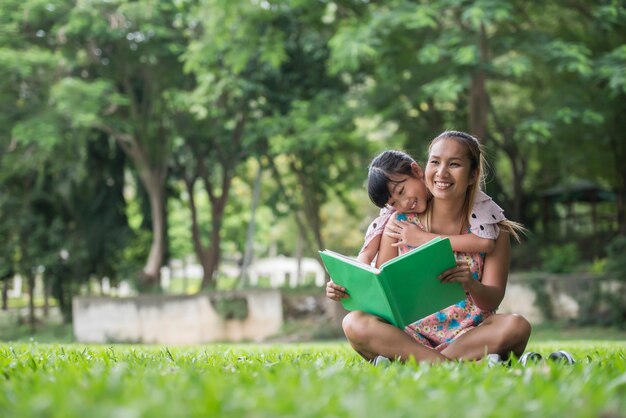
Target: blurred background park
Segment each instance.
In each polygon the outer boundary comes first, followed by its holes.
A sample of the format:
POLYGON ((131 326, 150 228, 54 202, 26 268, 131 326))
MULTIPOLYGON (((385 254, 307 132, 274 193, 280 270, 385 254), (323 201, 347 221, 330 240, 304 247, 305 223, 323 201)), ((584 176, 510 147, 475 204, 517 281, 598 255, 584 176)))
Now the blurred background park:
MULTIPOLYGON (((127 1, 0 0, 0 275, 2 291, 1 340, 74 341, 77 299, 84 298, 83 307, 105 298, 166 303, 167 299, 208 295, 223 322, 241 320, 252 311, 245 290, 278 292, 281 312, 280 336, 295 339, 339 337, 336 317, 341 313, 324 301, 324 274, 316 252, 325 248, 356 256, 368 224, 378 213, 364 189, 368 161, 383 149, 400 148, 423 163, 428 142, 444 129, 464 130, 478 136, 486 148, 490 167, 486 190, 511 218, 524 224, 529 234, 513 248, 510 287, 520 292, 508 308, 533 314, 533 321, 549 330, 584 327, 582 335, 625 337, 626 315, 626 9, 622 1, 508 1, 226 0, 127 1)), ((136 336, 125 340, 147 342, 136 336)))

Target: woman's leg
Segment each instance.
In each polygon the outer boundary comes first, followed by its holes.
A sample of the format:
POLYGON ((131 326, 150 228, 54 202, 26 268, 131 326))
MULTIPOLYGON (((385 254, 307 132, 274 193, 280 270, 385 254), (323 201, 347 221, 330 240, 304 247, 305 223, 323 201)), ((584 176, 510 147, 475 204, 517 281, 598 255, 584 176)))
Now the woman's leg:
POLYGON ((347 314, 342 324, 345 335, 354 349, 367 360, 371 360, 379 354, 390 359, 397 359, 401 361, 406 361, 412 357, 417 361, 434 362, 449 360, 445 356, 433 349, 421 345, 403 331, 383 321, 378 317, 359 311, 354 311, 347 314))
POLYGON ((455 339, 449 346, 442 350, 442 354, 449 358, 453 359, 474 360, 482 358, 486 353, 493 354, 498 354, 503 358, 507 358, 512 353, 519 357, 524 351, 530 335, 531 329, 530 323, 524 317, 514 314, 495 314, 485 319, 482 324, 455 339))

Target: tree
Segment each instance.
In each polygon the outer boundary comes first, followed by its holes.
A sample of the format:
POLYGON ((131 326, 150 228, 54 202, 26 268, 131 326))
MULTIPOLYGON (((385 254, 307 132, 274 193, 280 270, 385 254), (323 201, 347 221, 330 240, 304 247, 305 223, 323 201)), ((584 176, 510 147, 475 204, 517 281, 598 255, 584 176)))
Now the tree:
POLYGON ((72 121, 73 126, 97 129, 111 136, 134 164, 139 178, 149 197, 152 222, 152 241, 148 258, 143 271, 143 287, 157 290, 165 245, 165 197, 164 188, 173 137, 167 120, 163 94, 171 85, 184 79, 180 57, 184 43, 181 31, 174 27, 178 12, 177 6, 169 3, 149 3, 120 0, 106 3, 78 3, 55 28, 59 46, 73 66, 72 74, 56 83, 53 96, 58 109, 72 121))
POLYGON ((273 206, 280 213, 293 215, 301 238, 311 255, 318 249, 324 248, 322 208, 334 194, 344 205, 352 207, 351 201, 345 194, 365 177, 369 149, 367 141, 356 133, 355 119, 358 111, 349 102, 349 85, 338 75, 328 71, 330 57, 329 42, 337 27, 327 16, 328 11, 312 5, 301 5, 284 14, 280 22, 284 35, 284 50, 286 58, 278 71, 268 79, 268 98, 273 114, 263 122, 268 140, 268 163, 278 187, 270 200, 276 202, 273 206))
MULTIPOLYGON (((619 70, 623 6, 613 2, 603 2, 597 5, 566 2, 543 4, 513 1, 507 2, 452 0, 431 2, 398 0, 392 2, 372 3, 355 11, 343 3, 336 15, 342 21, 337 34, 331 41, 334 71, 350 73, 357 80, 364 80, 362 85, 372 106, 372 113, 394 123, 406 137, 408 150, 419 149, 417 142, 450 128, 467 130, 475 134, 496 152, 498 172, 489 187, 511 218, 532 224, 535 217, 529 209, 535 192, 528 187, 530 177, 553 178, 562 173, 559 167, 546 176, 546 169, 528 163, 541 155, 541 148, 557 136, 564 123, 572 124, 572 105, 581 101, 572 101, 573 92, 595 89, 590 80, 607 80, 614 87, 601 93, 610 97, 622 84, 619 70), (592 50, 606 55, 596 61, 609 64, 596 74, 592 50), (592 38, 593 46, 585 44, 592 38)), ((604 111, 590 112, 576 106, 575 112, 593 126, 604 111)), ((579 97, 590 97, 588 92, 579 97)))
POLYGON ((0 193, 3 197, 0 201, 0 223, 4 237, 1 252, 16 272, 26 278, 29 296, 29 320, 31 327, 35 327, 34 302, 34 292, 35 276, 51 259, 58 251, 63 232, 63 226, 52 196, 57 190, 51 179, 62 170, 55 157, 59 155, 59 145, 62 132, 56 113, 48 106, 49 87, 53 82, 55 72, 61 67, 59 58, 47 48, 46 37, 55 17, 54 9, 48 14, 42 12, 42 8, 27 2, 3 1, 2 27, 8 29, 0 32, 0 95, 4 98, 0 104, 0 136, 2 140, 0 151, 0 193), (32 8, 33 13, 23 13, 32 8))
POLYGON ((192 215, 192 236, 196 255, 204 270, 201 289, 215 287, 214 274, 217 270, 221 256, 221 239, 223 220, 232 182, 238 168, 256 151, 259 138, 255 131, 255 123, 263 114, 264 91, 263 82, 266 73, 281 62, 282 47, 280 33, 272 26, 277 13, 244 1, 232 2, 204 0, 191 4, 186 16, 186 26, 190 43, 184 55, 185 69, 191 81, 184 89, 172 89, 169 93, 169 105, 172 112, 172 123, 180 139, 174 160, 177 174, 184 182, 192 215), (210 203, 210 224, 204 232, 199 219, 196 198, 196 186, 199 182, 210 203), (209 239, 203 238, 205 231, 209 239))

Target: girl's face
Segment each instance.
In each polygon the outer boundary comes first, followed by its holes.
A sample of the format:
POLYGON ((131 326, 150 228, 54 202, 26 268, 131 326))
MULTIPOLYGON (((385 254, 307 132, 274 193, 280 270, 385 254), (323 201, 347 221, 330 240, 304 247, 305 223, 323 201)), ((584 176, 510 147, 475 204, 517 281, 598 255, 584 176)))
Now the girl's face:
POLYGON ((390 198, 387 204, 395 208, 398 212, 409 213, 421 213, 426 210, 429 193, 424 182, 424 173, 417 163, 412 163, 413 172, 413 176, 409 175, 393 175, 389 176, 392 181, 388 183, 390 198))
POLYGON ((425 171, 425 179, 426 185, 435 199, 457 199, 462 200, 465 198, 468 187, 475 182, 475 172, 471 169, 466 147, 461 142, 451 138, 445 138, 434 143, 431 148, 427 165, 425 171))

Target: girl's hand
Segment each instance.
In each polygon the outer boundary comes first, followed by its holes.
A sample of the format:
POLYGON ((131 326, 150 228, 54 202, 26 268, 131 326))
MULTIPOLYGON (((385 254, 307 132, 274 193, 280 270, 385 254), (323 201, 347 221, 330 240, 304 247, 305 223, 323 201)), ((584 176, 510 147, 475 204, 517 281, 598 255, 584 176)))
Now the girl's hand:
POLYGON ((453 268, 447 270, 440 274, 438 278, 442 283, 457 282, 462 284, 463 288, 467 291, 469 290, 469 286, 474 282, 471 273, 468 263, 464 261, 457 261, 457 266, 453 268))
POLYGON ((326 296, 330 299, 334 301, 340 301, 340 299, 345 298, 349 296, 346 292, 345 288, 336 284, 331 279, 326 286, 326 296))
POLYGON ((424 231, 415 224, 412 223, 405 220, 399 221, 394 219, 390 219, 387 224, 385 230, 385 234, 398 240, 392 246, 396 247, 407 246, 417 247, 431 240, 434 236, 434 235, 424 231))

